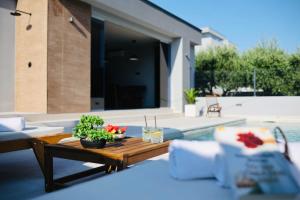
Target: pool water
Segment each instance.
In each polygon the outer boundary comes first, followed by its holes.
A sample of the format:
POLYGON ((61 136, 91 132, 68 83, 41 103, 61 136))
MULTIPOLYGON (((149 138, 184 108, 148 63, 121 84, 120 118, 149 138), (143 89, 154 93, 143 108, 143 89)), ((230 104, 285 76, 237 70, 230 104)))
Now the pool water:
MULTIPOLYGON (((269 121, 271 122, 254 122, 250 121, 242 124, 238 124, 226 125, 227 126, 244 126, 263 127, 270 128, 272 131, 276 126, 280 127, 284 132, 289 142, 295 142, 300 141, 300 123, 276 123, 269 121)), ((184 138, 182 139, 191 140, 201 140, 203 141, 214 140, 213 134, 215 129, 215 127, 208 127, 210 128, 201 129, 190 131, 188 131, 184 133, 184 138)))

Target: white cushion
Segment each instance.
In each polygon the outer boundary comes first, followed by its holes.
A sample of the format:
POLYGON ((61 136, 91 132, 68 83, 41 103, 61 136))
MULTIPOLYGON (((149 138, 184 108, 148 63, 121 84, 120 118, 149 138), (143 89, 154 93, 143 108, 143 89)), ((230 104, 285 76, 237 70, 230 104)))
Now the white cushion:
POLYGON ((170 172, 171 176, 175 178, 180 180, 184 180, 202 178, 214 178, 214 174, 213 170, 214 166, 214 161, 215 157, 220 151, 219 145, 213 141, 194 141, 174 140, 169 147, 169 162, 170 172))
POLYGON ((146 161, 128 169, 106 176, 93 179, 89 181, 85 181, 60 190, 49 193, 45 193, 34 199, 37 200, 51 200, 70 199, 74 200, 89 199, 100 199, 117 200, 121 199, 140 200, 197 200, 201 199, 214 200, 230 200, 232 197, 230 190, 219 187, 214 179, 203 179, 180 181, 176 180, 169 176, 168 169, 168 161, 163 159, 148 161, 146 161))
POLYGON ((24 117, 15 117, 11 118, 0 118, 0 132, 12 132, 21 131, 25 129, 25 121, 24 117))
POLYGON ((58 133, 62 133, 64 132, 64 128, 62 127, 43 127, 27 125, 25 129, 23 131, 7 132, 1 132, 0 135, 0 142, 7 141, 23 139, 32 138, 42 137, 49 136, 57 135, 58 133))

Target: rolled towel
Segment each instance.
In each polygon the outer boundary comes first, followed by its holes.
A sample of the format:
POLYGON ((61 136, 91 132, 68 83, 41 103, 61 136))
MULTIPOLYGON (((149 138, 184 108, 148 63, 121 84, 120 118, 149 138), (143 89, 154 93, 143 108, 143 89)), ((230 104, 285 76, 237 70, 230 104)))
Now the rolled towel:
POLYGON ((0 132, 14 132, 21 131, 25 129, 25 121, 24 117, 15 117, 11 118, 0 118, 0 132))
POLYGON ((214 178, 214 161, 215 157, 220 151, 219 144, 213 141, 194 141, 174 140, 169 147, 169 162, 170 172, 171 176, 175 178, 180 180, 184 180, 202 178, 214 178))
POLYGON ((218 185, 225 188, 230 188, 230 184, 228 175, 228 171, 227 162, 225 160, 224 154, 222 153, 218 153, 215 158, 214 166, 213 171, 214 175, 217 180, 218 185))
POLYGON ((300 158, 299 154, 300 150, 300 142, 290 142, 289 144, 288 142, 290 157, 294 165, 300 170, 300 158))
POLYGON ((300 188, 300 158, 299 154, 300 150, 300 142, 291 142, 287 145, 289 145, 290 155, 291 161, 292 159, 292 164, 290 166, 291 172, 295 178, 296 181, 300 188))

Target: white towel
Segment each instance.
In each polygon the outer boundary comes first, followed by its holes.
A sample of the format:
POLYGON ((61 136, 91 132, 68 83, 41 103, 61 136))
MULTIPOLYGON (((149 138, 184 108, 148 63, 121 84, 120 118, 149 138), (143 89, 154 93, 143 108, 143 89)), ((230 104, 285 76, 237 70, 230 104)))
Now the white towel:
POLYGON ((184 180, 202 178, 214 178, 214 160, 216 155, 220 152, 220 148, 217 142, 211 141, 194 141, 174 140, 169 147, 169 160, 170 172, 171 176, 175 178, 180 180, 184 180))
POLYGON ((215 158, 214 166, 213 171, 214 175, 217 180, 218 185, 225 188, 230 188, 230 184, 228 174, 228 170, 227 163, 226 161, 223 153, 218 153, 215 158))
POLYGON ((24 117, 15 117, 11 118, 0 118, 0 132, 14 132, 21 131, 25 129, 25 121, 24 117))
POLYGON ((290 166, 291 172, 295 178, 300 188, 300 158, 299 154, 300 150, 300 142, 291 142, 287 145, 289 145, 290 154, 290 158, 291 158, 293 164, 291 165, 290 166))
POLYGON ((299 154, 300 150, 300 142, 290 142, 289 144, 288 142, 290 157, 293 162, 293 163, 300 171, 300 158, 299 154))

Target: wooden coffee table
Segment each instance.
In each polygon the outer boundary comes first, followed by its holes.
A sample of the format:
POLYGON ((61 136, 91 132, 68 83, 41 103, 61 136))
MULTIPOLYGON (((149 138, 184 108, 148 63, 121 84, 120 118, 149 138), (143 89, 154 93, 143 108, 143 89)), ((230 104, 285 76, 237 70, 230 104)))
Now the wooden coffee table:
POLYGON ((81 146, 80 141, 69 142, 62 144, 53 144, 45 145, 45 190, 49 192, 64 185, 65 183, 97 173, 105 171, 106 173, 110 173, 112 170, 119 171, 125 168, 130 165, 168 152, 169 142, 165 142, 160 144, 153 144, 148 142, 144 142, 141 138, 126 138, 121 141, 109 144, 106 144, 105 148, 99 149, 93 149, 85 148, 81 146), (55 157, 80 161, 97 163, 104 164, 103 166, 92 169, 67 176, 54 180, 53 177, 53 158, 55 157))

